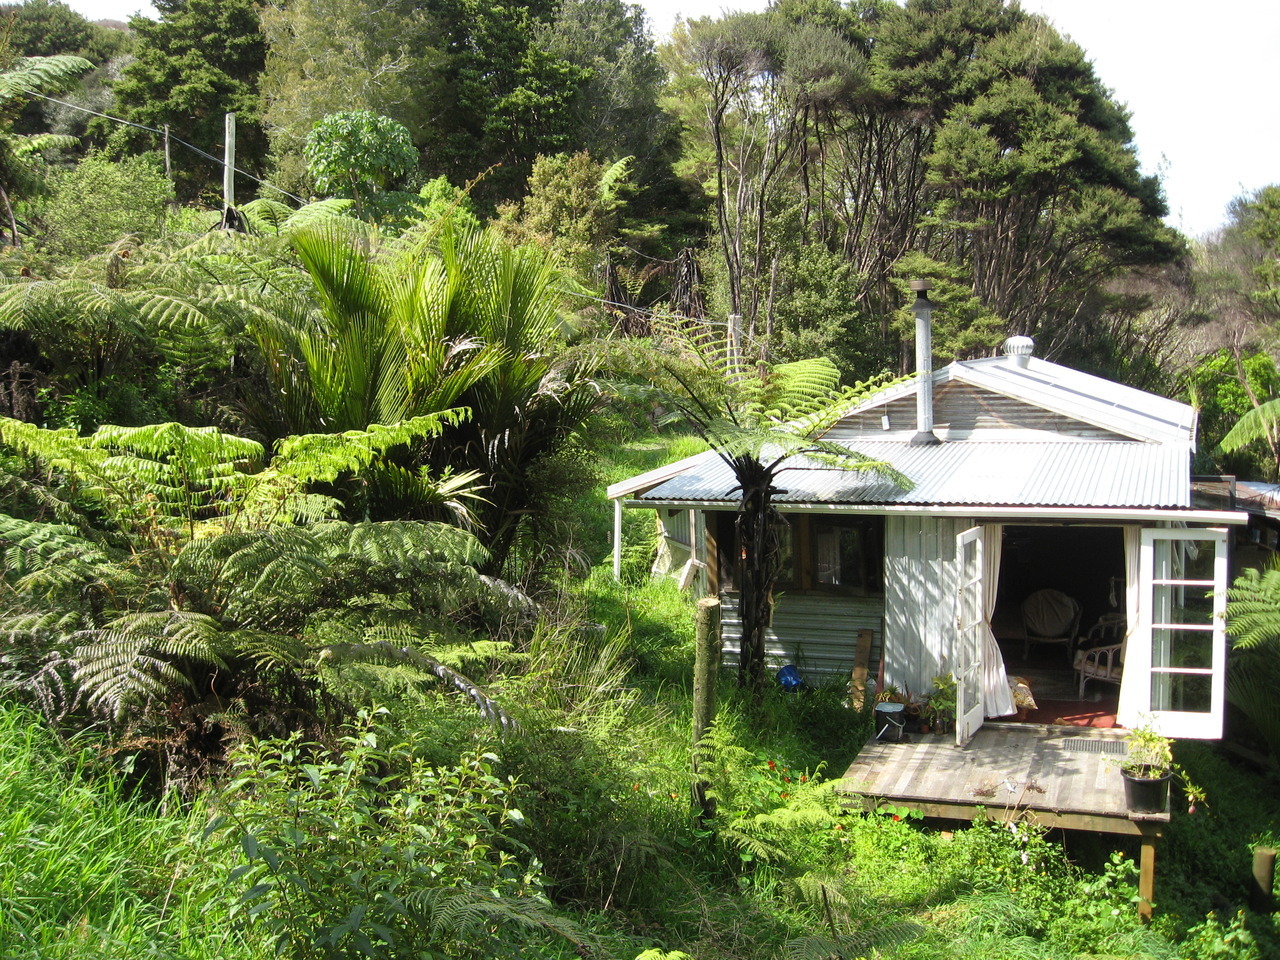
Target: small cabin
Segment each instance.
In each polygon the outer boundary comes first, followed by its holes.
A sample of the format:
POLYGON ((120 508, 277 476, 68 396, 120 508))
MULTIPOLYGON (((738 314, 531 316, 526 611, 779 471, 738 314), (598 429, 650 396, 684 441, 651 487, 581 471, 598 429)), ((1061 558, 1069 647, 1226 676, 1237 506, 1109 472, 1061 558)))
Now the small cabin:
MULTIPOLYGON (((767 653, 776 666, 795 662, 805 674, 851 675, 859 630, 873 631, 873 674, 901 690, 924 693, 940 673, 958 678, 958 737, 965 740, 988 718, 1013 712, 1003 689, 1009 652, 1060 643, 1061 668, 1078 676, 1081 690, 1114 692, 1118 724, 1131 727, 1147 720, 1169 737, 1219 738, 1224 713, 1229 531, 1249 519, 1243 511, 1193 507, 1191 462, 1196 440, 1196 413, 1190 406, 1037 358, 1029 337, 1009 339, 1001 356, 954 363, 873 395, 847 412, 824 437, 890 464, 912 482, 905 490, 876 476, 799 460, 783 474, 785 490, 774 501, 786 520, 787 562, 779 582, 767 653), (1105 663, 1083 663, 1082 644, 1092 634, 1118 649, 1105 663), (1057 620, 1045 635, 1028 618, 1028 610, 1057 620)), ((735 658, 740 632, 734 595, 736 480, 721 458, 711 450, 610 486, 619 527, 622 508, 655 510, 663 534, 659 567, 700 592, 722 595, 725 657, 735 658)))

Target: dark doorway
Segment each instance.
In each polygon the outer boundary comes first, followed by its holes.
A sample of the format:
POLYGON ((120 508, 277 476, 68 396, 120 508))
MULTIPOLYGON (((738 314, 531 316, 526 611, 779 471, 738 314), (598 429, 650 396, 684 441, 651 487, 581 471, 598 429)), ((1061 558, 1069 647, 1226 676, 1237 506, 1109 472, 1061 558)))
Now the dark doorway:
MULTIPOLYGON (((1010 675, 1027 677, 1038 702, 1046 698, 1054 702, 1077 699, 1078 684, 1068 651, 1060 644, 1031 644, 1028 656, 1024 658, 1024 639, 1021 609, 1023 601, 1038 590, 1055 589, 1080 603, 1077 647, 1102 615, 1125 612, 1125 560, 1123 534, 1121 527, 1054 525, 1004 525, 997 600, 992 622, 1010 675)), ((1117 687, 1096 691, 1110 699, 1117 691, 1117 687)), ((1096 694, 1091 686, 1090 698, 1096 694)))

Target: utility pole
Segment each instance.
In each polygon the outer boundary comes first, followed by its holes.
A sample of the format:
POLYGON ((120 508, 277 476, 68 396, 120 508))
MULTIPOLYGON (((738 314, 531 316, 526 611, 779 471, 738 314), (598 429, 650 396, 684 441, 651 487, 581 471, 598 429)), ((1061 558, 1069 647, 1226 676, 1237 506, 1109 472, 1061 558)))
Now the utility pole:
POLYGON ((235 121, 236 113, 228 112, 225 117, 224 169, 223 186, 224 205, 226 212, 234 208, 235 139, 236 131, 235 121))
POLYGON ((163 127, 164 168, 166 178, 172 180, 171 165, 170 140, 170 131, 169 124, 165 123, 163 127))

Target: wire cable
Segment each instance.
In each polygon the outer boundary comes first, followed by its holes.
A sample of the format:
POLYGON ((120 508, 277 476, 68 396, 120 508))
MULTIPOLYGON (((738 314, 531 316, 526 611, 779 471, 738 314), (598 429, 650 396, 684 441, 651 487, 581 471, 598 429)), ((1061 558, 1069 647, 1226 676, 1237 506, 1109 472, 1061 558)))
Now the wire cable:
MULTIPOLYGON (((146 131, 162 136, 166 136, 164 131, 103 113, 30 90, 22 90, 24 94, 58 104, 62 106, 114 122, 146 131)), ((266 187, 305 205, 307 201, 238 167, 233 166, 233 171, 244 176, 262 186, 266 187)), ((190 149, 205 158, 225 167, 225 160, 210 153, 169 133, 168 139, 190 149)))

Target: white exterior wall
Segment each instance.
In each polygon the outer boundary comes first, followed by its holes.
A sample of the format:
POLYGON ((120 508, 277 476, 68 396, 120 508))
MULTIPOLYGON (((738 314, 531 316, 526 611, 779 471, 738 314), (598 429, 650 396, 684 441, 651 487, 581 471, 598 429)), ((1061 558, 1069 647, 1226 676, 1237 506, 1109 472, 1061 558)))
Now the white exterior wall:
POLYGON ((884 682, 917 695, 931 689, 933 676, 954 670, 955 603, 958 575, 955 553, 955 537, 974 523, 965 519, 897 515, 886 517, 885 538, 884 682))

